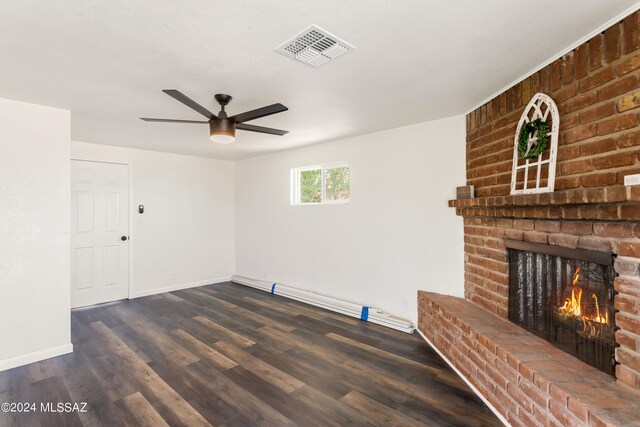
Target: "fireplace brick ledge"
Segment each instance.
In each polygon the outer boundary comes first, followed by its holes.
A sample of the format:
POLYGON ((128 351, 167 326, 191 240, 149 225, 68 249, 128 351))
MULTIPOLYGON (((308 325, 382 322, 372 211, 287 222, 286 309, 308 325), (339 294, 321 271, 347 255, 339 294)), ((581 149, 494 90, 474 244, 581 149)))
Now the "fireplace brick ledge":
POLYGON ((461 216, 484 216, 520 218, 611 220, 612 221, 635 221, 640 220, 640 186, 628 187, 619 185, 604 187, 571 189, 549 193, 494 196, 469 199, 449 200, 449 207, 456 208, 456 213, 461 216))
POLYGON ((612 377, 584 363, 525 330, 481 308, 465 299, 423 291, 418 291, 419 329, 512 425, 564 425, 625 426, 640 425, 640 393, 619 383, 612 377))

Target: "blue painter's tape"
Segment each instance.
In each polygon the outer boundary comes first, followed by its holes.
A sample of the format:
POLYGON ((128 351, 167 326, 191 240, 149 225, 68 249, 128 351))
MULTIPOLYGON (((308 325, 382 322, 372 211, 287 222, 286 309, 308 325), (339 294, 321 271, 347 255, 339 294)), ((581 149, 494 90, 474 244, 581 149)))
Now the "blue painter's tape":
POLYGON ((275 293, 275 289, 276 285, 274 282, 272 285, 271 292, 271 294, 274 294, 275 293))
POLYGON ((364 306, 362 307, 361 316, 361 320, 367 321, 368 320, 369 308, 370 307, 364 306))

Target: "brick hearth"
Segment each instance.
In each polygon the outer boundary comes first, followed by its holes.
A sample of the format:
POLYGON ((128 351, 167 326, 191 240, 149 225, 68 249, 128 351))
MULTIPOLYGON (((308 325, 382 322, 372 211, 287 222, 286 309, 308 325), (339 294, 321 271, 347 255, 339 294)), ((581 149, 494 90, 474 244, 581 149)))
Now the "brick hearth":
POLYGON ((450 201, 449 205, 464 219, 465 251, 465 301, 421 293, 419 305, 420 329, 479 389, 513 424, 536 425, 537 416, 540 424, 599 424, 607 418, 612 425, 627 425, 602 409, 613 408, 620 414, 632 413, 640 420, 637 405, 628 402, 640 402, 640 186, 624 187, 624 175, 640 173, 640 41, 639 12, 629 16, 467 115, 467 185, 474 185, 477 198, 450 201), (606 252, 615 255, 615 277, 616 341, 616 381, 601 373, 574 378, 575 372, 563 367, 561 376, 527 360, 527 354, 539 353, 564 366, 571 360, 575 366, 587 366, 506 320, 508 313, 508 263, 504 239, 519 240, 606 252), (546 93, 556 102, 560 116, 560 125, 555 193, 509 196, 515 130, 525 106, 536 91, 546 93), (601 402, 580 397, 592 386, 595 376, 605 382, 596 384, 608 393, 601 402), (490 343, 485 342, 486 333, 496 338, 490 343), (536 384, 536 378, 551 384, 536 384), (561 378, 572 377, 566 384, 561 378), (454 310, 463 310, 464 316, 454 310))
POLYGON ((419 328, 425 335, 489 401, 513 426, 567 426, 588 424, 598 426, 623 426, 640 425, 640 397, 628 388, 618 386, 610 376, 578 360, 542 339, 503 319, 493 316, 469 301, 454 297, 425 292, 420 292, 418 297, 420 306, 419 328))

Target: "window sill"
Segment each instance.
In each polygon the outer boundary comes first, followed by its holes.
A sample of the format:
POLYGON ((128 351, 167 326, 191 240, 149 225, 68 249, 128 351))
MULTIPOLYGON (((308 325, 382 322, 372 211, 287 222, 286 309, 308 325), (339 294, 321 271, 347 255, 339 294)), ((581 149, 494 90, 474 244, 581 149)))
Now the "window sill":
POLYGON ((290 203, 290 206, 313 206, 334 205, 341 205, 350 204, 350 200, 342 200, 338 201, 328 201, 317 203, 290 203))

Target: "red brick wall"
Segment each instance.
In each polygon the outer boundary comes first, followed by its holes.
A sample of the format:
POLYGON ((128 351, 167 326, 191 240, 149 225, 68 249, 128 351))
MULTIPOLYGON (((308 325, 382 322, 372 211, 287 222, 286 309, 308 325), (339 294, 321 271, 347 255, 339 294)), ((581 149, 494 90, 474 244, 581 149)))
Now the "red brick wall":
POLYGON ((465 298, 504 319, 508 313, 508 271, 503 238, 514 239, 609 252, 617 254, 615 287, 618 292, 615 300, 618 344, 616 355, 619 365, 616 373, 619 381, 640 391, 640 187, 626 188, 621 185, 626 174, 640 173, 640 51, 639 16, 636 12, 556 61, 467 115, 467 183, 476 187, 476 199, 449 202, 465 219, 465 298), (558 106, 560 117, 556 191, 550 194, 509 196, 515 130, 525 106, 536 91, 549 94, 558 106))
POLYGON ((556 189, 563 189, 621 184, 625 174, 640 173, 640 133, 638 129, 640 105, 640 57, 639 14, 636 12, 536 73, 467 115, 467 185, 474 185, 478 197, 509 194, 515 129, 521 114, 533 94, 541 91, 551 96, 557 104, 560 115, 560 130, 557 162, 556 189))

